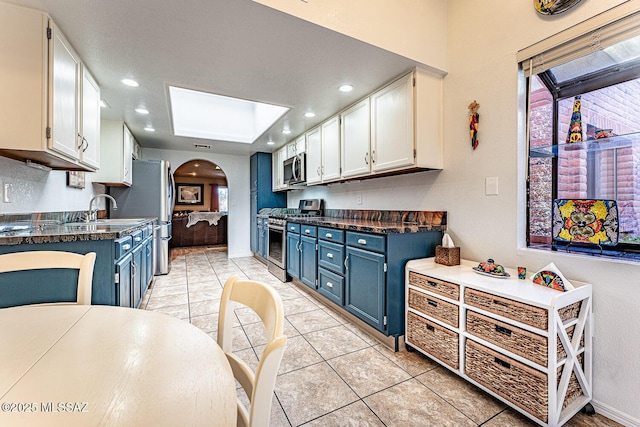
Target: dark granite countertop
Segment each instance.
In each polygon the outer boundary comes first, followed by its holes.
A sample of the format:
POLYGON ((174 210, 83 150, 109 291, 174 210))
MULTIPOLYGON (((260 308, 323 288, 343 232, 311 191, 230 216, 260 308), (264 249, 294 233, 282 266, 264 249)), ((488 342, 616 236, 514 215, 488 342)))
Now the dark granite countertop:
POLYGON ((65 242, 97 240, 112 240, 129 235, 155 222, 157 218, 138 218, 134 219, 100 220, 91 223, 77 222, 61 223, 49 222, 38 222, 0 223, 0 245, 37 244, 42 243, 65 242))
POLYGON ((413 233, 435 231, 442 232, 446 230, 446 212, 440 211, 373 211, 341 210, 327 210, 324 217, 312 217, 288 218, 289 222, 342 229, 350 231, 359 231, 382 234, 413 233))

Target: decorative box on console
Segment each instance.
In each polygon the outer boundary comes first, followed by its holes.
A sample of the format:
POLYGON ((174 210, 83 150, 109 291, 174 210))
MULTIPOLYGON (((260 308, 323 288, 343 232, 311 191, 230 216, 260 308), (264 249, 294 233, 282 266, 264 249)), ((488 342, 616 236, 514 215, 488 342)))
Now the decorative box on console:
POLYGON ((435 262, 439 264, 450 266, 460 265, 460 247, 453 247, 449 248, 438 245, 435 249, 435 262))

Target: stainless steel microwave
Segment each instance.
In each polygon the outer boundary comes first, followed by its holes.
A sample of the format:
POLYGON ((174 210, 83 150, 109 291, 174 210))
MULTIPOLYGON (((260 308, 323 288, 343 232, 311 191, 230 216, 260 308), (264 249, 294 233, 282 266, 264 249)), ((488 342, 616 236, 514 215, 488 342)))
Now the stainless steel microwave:
POLYGON ((284 182, 290 185, 293 184, 306 183, 306 157, 305 153, 301 153, 288 159, 284 161, 283 166, 283 170, 284 182))

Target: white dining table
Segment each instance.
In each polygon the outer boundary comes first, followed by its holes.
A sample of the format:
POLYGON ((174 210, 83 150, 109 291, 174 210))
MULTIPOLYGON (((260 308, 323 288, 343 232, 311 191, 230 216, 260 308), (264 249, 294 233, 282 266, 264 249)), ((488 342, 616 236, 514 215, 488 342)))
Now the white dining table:
POLYGON ((49 306, 29 306, 0 309, 0 426, 58 426, 235 426, 237 406, 234 376, 223 351, 210 336, 187 322, 158 313, 128 308, 105 306, 53 305, 49 306))

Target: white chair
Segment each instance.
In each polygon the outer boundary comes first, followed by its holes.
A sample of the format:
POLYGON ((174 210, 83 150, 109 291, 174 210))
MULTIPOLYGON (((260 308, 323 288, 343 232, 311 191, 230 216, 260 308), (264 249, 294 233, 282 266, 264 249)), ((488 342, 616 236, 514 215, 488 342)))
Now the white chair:
POLYGON ((244 427, 267 427, 269 423, 274 387, 281 360, 286 346, 287 338, 283 335, 284 319, 284 311, 281 298, 274 289, 258 281, 246 280, 240 280, 236 275, 226 281, 221 299, 219 316, 217 341, 225 353, 233 371, 234 376, 243 388, 250 400, 250 408, 247 408, 238 400, 238 412, 237 425, 244 427), (243 361, 232 353, 234 307, 237 303, 251 308, 261 319, 266 329, 267 344, 261 355, 255 372, 243 361))
POLYGON ((93 272, 97 253, 91 252, 84 255, 74 253, 58 251, 27 251, 0 255, 0 273, 41 269, 78 269, 77 296, 76 303, 80 305, 90 305, 91 301, 93 272))

